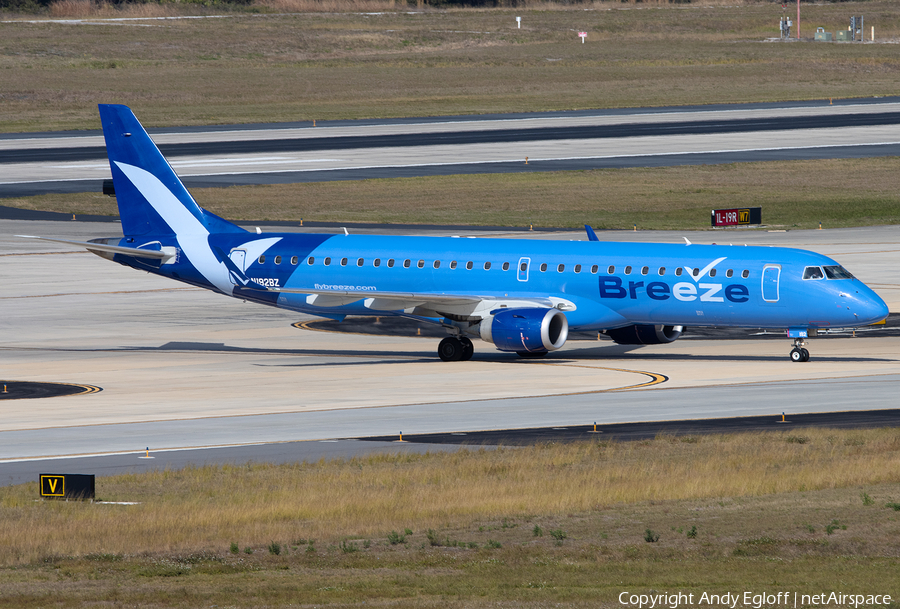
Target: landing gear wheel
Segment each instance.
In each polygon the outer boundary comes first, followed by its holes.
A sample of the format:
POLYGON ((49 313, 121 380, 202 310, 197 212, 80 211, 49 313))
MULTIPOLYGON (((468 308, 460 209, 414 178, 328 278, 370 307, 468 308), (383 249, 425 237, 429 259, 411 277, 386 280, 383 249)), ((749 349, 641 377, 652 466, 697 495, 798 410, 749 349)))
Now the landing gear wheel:
POLYGON ((793 362, 805 362, 809 361, 810 355, 809 351, 805 347, 806 342, 802 338, 798 338, 793 342, 794 347, 790 352, 790 357, 793 362))
POLYGON ((469 338, 465 337, 460 337, 459 340, 462 345, 463 351, 462 356, 459 361, 467 361, 471 359, 474 353, 474 346, 472 342, 469 338))
POLYGON ((521 357, 527 359, 532 359, 541 358, 547 355, 548 351, 518 351, 517 354, 521 357))
POLYGON ((439 343, 438 354, 442 361, 459 361, 463 359, 465 350, 463 343, 456 337, 452 336, 448 336, 439 343))
POLYGON ((809 361, 810 355, 808 350, 804 348, 795 348, 791 350, 790 355, 791 360, 795 362, 805 362, 809 361))

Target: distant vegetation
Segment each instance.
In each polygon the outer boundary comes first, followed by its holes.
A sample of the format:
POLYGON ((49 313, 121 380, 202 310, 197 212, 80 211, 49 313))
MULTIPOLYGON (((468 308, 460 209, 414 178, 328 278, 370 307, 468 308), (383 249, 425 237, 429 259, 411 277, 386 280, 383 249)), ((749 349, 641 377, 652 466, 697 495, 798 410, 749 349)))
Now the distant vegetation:
MULTIPOLYGON (((76 14, 80 16, 107 14, 112 10, 128 12, 154 12, 148 6, 156 5, 166 13, 193 11, 198 7, 232 10, 271 10, 279 12, 341 12, 438 8, 519 8, 532 10, 537 9, 567 8, 614 4, 661 5, 731 5, 773 3, 773 0, 562 0, 555 2, 551 0, 0 0, 0 9, 38 14, 45 13, 56 16, 76 14)), ((825 0, 825 2, 843 2, 847 0, 825 0)), ((806 4, 815 0, 800 0, 806 4)))

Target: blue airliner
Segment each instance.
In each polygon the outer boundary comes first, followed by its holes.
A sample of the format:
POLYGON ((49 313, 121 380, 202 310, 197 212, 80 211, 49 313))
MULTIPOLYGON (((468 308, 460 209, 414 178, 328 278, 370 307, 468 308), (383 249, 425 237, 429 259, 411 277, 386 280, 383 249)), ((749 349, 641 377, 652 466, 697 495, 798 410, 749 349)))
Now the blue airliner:
POLYGON ((438 356, 445 361, 469 360, 475 351, 470 336, 492 343, 497 349, 527 357, 541 357, 564 346, 570 330, 603 332, 620 344, 661 344, 677 340, 686 326, 746 327, 784 330, 794 341, 790 356, 793 361, 809 360, 805 339, 823 329, 859 327, 881 321, 889 314, 885 301, 834 260, 810 251, 783 248, 710 245, 600 242, 588 226, 588 241, 542 241, 506 239, 276 233, 251 233, 199 207, 130 109, 120 105, 99 105, 124 237, 83 242, 49 239, 80 246, 120 264, 249 301, 338 320, 348 315, 405 316, 444 326, 449 334, 438 344, 438 356))

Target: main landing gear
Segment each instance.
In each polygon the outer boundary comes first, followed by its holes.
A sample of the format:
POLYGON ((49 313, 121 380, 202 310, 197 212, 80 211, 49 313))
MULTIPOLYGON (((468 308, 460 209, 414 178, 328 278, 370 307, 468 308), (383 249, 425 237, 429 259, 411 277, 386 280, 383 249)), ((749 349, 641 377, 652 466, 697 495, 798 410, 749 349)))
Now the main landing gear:
POLYGON ((439 342, 438 355, 442 361, 466 361, 471 359, 474 353, 474 346, 471 340, 466 337, 448 336, 439 342))
POLYGON ((801 337, 794 340, 794 347, 790 352, 790 357, 793 362, 804 362, 808 361, 810 357, 810 353, 805 347, 806 344, 801 337))

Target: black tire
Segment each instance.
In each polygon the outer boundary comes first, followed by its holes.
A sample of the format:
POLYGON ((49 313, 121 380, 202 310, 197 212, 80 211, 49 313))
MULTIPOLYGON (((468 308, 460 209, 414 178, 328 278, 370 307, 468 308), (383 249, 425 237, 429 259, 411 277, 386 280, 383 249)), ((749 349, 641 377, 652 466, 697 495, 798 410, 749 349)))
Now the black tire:
POLYGON ((438 354, 442 361, 459 361, 462 359, 464 351, 463 343, 458 338, 450 336, 445 338, 439 343, 438 354))
POLYGON ((465 337, 460 337, 459 340, 462 345, 463 349, 462 357, 460 361, 468 361, 473 357, 474 353, 474 346, 472 342, 469 338, 465 337))
POLYGON ((800 348, 803 357, 801 361, 806 362, 808 362, 810 358, 810 354, 808 350, 804 348, 800 348))
POLYGON ((795 348, 790 351, 790 357, 793 362, 800 362, 804 361, 803 358, 803 354, 801 350, 797 348, 795 348))

